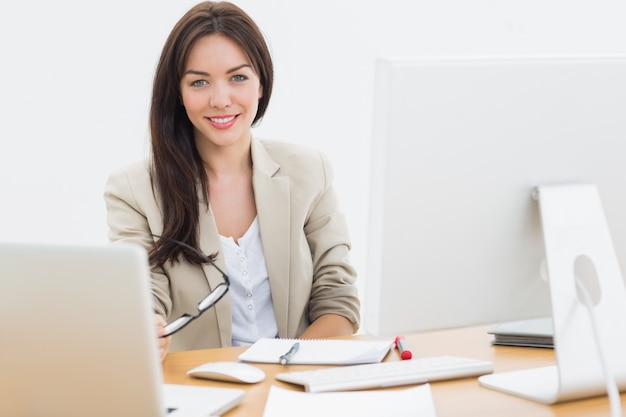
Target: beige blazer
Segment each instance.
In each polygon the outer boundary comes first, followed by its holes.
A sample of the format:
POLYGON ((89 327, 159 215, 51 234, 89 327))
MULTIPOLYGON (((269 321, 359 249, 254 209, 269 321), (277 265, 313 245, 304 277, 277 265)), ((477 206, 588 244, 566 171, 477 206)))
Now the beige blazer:
MULTIPOLYGON (((333 173, 328 160, 321 152, 302 146, 274 141, 263 141, 252 139, 253 183, 261 238, 268 271, 274 309, 280 337, 298 337, 312 321, 324 314, 339 314, 349 319, 357 331, 359 324, 359 300, 355 285, 356 273, 349 260, 350 240, 344 215, 340 212, 337 196, 332 185, 333 173)), ((153 192, 148 162, 140 162, 112 173, 106 184, 104 196, 106 204, 109 239, 113 242, 135 242, 149 250, 154 241, 151 235, 162 233, 162 214, 159 208, 159 191, 153 192)), ((173 266, 168 263, 163 269, 153 270, 151 286, 155 310, 170 321, 185 313, 196 313, 198 302, 223 281, 222 275, 209 265, 197 266, 182 261, 173 266)), ((198 349, 230 346, 232 336, 231 323, 231 299, 228 293, 218 304, 172 337, 170 351, 198 349)), ((225 271, 218 232, 210 209, 201 203, 199 225, 199 249, 206 254, 218 252, 217 264, 225 271)))

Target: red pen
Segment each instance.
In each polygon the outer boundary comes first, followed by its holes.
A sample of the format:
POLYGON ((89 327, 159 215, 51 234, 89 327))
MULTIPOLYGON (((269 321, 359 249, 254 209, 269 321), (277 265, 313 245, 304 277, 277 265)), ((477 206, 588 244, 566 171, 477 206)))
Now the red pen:
POLYGON ((399 350, 400 354, 402 360, 407 360, 412 358, 412 354, 408 345, 408 344, 403 336, 399 336, 395 339, 394 343, 397 349, 399 350))

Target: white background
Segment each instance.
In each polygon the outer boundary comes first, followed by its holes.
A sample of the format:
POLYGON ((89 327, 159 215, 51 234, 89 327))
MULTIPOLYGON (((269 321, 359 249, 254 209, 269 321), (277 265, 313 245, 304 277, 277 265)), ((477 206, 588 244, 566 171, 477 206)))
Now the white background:
MULTIPOLYGON (((114 169, 147 154, 147 117, 153 72, 164 41, 174 23, 196 1, 144 0, 97 2, 89 0, 28 1, 2 0, 0 7, 0 241, 47 241, 91 244, 106 242, 106 225, 102 191, 107 175, 114 169)), ((275 88, 269 110, 255 134, 314 146, 326 152, 334 163, 343 208, 348 214, 353 241, 353 260, 361 277, 361 289, 366 283, 365 258, 367 241, 369 173, 375 59, 381 56, 626 54, 626 2, 620 0, 340 0, 309 2, 293 0, 243 0, 235 2, 255 19, 267 37, 275 62, 275 88)))

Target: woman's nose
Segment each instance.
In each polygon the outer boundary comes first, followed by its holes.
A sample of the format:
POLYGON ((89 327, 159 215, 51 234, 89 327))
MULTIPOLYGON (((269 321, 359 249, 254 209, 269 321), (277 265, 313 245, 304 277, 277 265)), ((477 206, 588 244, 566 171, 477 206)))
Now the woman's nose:
POLYGON ((210 106, 217 108, 228 108, 231 104, 231 96, 229 88, 225 85, 221 83, 215 83, 211 92, 210 99, 210 106))

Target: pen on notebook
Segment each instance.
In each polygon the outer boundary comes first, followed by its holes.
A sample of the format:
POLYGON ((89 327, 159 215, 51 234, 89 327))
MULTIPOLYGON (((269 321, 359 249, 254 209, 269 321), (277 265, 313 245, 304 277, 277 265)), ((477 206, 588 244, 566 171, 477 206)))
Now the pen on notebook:
POLYGON ((400 353, 401 359, 406 360, 411 359, 412 357, 412 352, 411 352, 408 344, 403 336, 398 336, 395 340, 395 345, 397 349, 398 349, 400 353))
POLYGON ((292 346, 288 352, 280 356, 279 361, 281 365, 284 365, 288 363, 296 353, 298 351, 299 347, 299 342, 295 342, 292 346))

